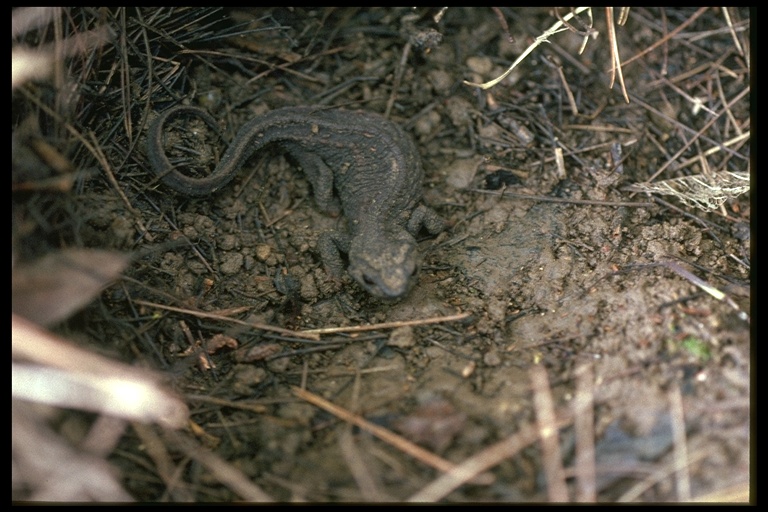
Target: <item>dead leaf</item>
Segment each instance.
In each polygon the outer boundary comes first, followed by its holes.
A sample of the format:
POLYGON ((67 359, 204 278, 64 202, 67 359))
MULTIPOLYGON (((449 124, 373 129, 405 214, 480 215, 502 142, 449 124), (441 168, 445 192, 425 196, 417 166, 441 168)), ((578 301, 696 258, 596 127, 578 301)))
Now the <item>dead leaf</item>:
POLYGON ((40 325, 51 325, 65 319, 90 302, 105 286, 118 277, 129 261, 129 256, 118 252, 84 249, 66 249, 46 256, 32 263, 17 266, 12 269, 12 311, 40 325))
POLYGON ((465 428, 467 418, 466 414, 458 411, 447 401, 443 399, 433 399, 421 405, 412 413, 395 421, 393 425, 395 429, 414 442, 428 446, 438 453, 442 452, 451 443, 455 436, 465 428))

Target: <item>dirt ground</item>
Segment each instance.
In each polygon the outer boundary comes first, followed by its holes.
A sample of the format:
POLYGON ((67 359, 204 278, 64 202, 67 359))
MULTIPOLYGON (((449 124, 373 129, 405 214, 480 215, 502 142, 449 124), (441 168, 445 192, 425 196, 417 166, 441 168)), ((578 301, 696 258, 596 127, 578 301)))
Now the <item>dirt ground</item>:
MULTIPOLYGON (((290 9, 219 11, 212 26, 142 12, 153 69, 148 71, 143 40, 129 30, 128 45, 138 45, 127 75, 130 124, 112 119, 122 97, 101 92, 101 103, 88 106, 90 129, 99 139, 115 180, 93 159, 68 193, 16 191, 13 196, 16 260, 27 261, 63 247, 110 249, 133 255, 123 277, 54 331, 104 355, 159 372, 190 409, 191 425, 172 434, 150 426, 165 447, 147 449, 147 432, 128 426, 106 460, 132 499, 206 502, 254 499, 224 477, 222 467, 240 474, 269 500, 324 502, 404 501, 483 502, 747 500, 751 491, 750 194, 734 194, 709 212, 672 195, 644 194, 631 186, 687 176, 750 172, 749 10, 633 8, 625 25, 615 27, 629 103, 625 102, 618 80, 611 90, 611 55, 604 8, 593 12, 598 35, 578 54, 583 37, 568 31, 553 35, 497 86, 484 90, 461 83, 497 78, 557 18, 547 9, 449 8, 437 24, 434 9, 290 9), (253 116, 288 105, 324 105, 386 113, 416 139, 425 170, 424 200, 449 222, 446 232, 419 240, 423 263, 417 284, 406 298, 392 304, 370 297, 347 276, 340 282, 329 278, 315 249, 319 232, 344 228, 343 220, 320 214, 300 170, 275 148, 257 153, 229 187, 203 200, 180 197, 158 182, 148 167, 145 148, 146 125, 158 113, 180 102, 205 107, 221 122, 224 141, 191 119, 176 121, 167 137, 199 154, 200 167, 211 167, 237 129, 253 116), (323 330, 314 340, 248 327, 249 321, 293 331, 323 330), (215 454, 219 471, 194 455, 195 451, 215 454), (419 448, 414 451, 386 434, 395 434, 419 448), (182 438, 196 447, 191 453, 178 448, 182 438), (202 311, 241 321, 200 316, 202 311)), ((69 413, 69 419, 46 420, 63 436, 66 423, 85 436, 97 415, 69 413)), ((76 162, 88 162, 80 145, 63 149, 76 162)), ((36 485, 27 483, 14 499, 29 499, 36 485)), ((82 103, 97 90, 83 87, 82 103)))

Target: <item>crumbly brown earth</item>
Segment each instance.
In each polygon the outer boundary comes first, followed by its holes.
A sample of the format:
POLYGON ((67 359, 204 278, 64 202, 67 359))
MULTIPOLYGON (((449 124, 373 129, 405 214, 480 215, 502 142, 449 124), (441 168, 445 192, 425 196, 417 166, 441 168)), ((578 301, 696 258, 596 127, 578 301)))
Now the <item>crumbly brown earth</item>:
MULTIPOLYGON (((503 82, 485 92, 461 83, 496 78, 540 34, 557 20, 545 10, 505 9, 514 44, 508 41, 494 10, 450 8, 438 25, 425 9, 283 9, 227 12, 232 20, 267 30, 190 46, 192 59, 151 33, 157 59, 176 59, 183 67, 178 80, 150 92, 152 111, 162 111, 178 99, 211 108, 228 138, 250 117, 281 106, 319 104, 384 112, 391 103, 390 115, 416 139, 425 166, 425 201, 450 222, 448 231, 419 243, 425 259, 418 284, 406 299, 393 304, 375 300, 348 280, 330 280, 314 249, 319 232, 343 227, 343 219, 326 217, 314 207, 309 186, 293 163, 274 150, 255 155, 231 186, 207 199, 182 198, 156 183, 146 164, 141 120, 145 91, 136 91, 133 136, 138 141, 127 159, 109 145, 112 170, 132 210, 98 169, 66 196, 14 195, 14 211, 56 211, 57 221, 17 230, 16 248, 28 259, 60 244, 115 249, 136 255, 124 279, 61 328, 61 332, 122 360, 157 369, 188 404, 198 430, 185 433, 239 471, 275 501, 403 501, 421 492, 443 472, 295 395, 299 386, 456 464, 543 421, 536 404, 549 393, 560 422, 553 460, 535 438, 484 469, 494 482, 467 482, 437 496, 445 502, 543 502, 559 499, 670 501, 748 497, 750 474, 750 204, 748 195, 735 196, 708 213, 669 197, 628 192, 628 185, 709 172, 749 172, 749 143, 719 146, 749 129, 749 93, 725 109, 749 84, 748 61, 738 53, 721 10, 710 8, 676 37, 623 68, 631 103, 626 104, 618 85, 610 90, 610 55, 603 10, 594 12, 600 36, 578 55, 579 36, 562 32, 537 49, 503 82), (194 316, 197 310, 229 315, 235 318, 300 330, 388 323, 374 330, 327 333, 314 342, 194 316), (191 356, 182 322, 202 346, 222 332, 238 345, 191 356), (727 296, 721 301, 691 281, 686 270, 727 296), (463 319, 426 324, 412 321, 462 314, 463 319), (189 312, 172 312, 135 302, 181 307, 189 312), (594 463, 595 475, 583 477, 584 457, 594 463), (443 35, 441 44, 426 48, 434 30, 443 35), (621 166, 611 158, 611 147, 622 147, 621 166), (572 112, 559 65, 579 113, 572 112), (537 383, 535 368, 544 368, 547 384, 537 383), (558 168, 555 148, 563 149, 564 167, 558 168), (594 443, 594 453, 583 452, 584 438, 594 443), (701 99, 704 108, 695 109, 689 98, 701 99), (567 494, 557 494, 559 473, 567 494)), ((175 490, 160 478, 141 437, 129 428, 109 458, 129 494, 140 500, 230 501, 244 498, 208 469, 168 444, 168 455, 178 474, 175 490)), ((616 27, 622 60, 630 59, 696 14, 696 9, 631 9, 627 25, 616 27)), ((168 137, 212 162, 227 144, 199 126, 181 121, 168 137)), ((741 20, 736 37, 749 44, 749 11, 733 11, 741 20)))

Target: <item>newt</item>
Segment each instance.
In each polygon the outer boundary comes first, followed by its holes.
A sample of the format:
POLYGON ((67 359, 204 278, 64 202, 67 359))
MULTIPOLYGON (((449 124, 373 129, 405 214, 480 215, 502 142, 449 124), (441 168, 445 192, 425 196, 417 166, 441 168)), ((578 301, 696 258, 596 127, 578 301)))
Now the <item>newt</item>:
POLYGON ((248 121, 238 132, 211 173, 201 178, 185 175, 172 165, 164 151, 164 129, 169 119, 181 115, 197 116, 218 133, 218 124, 210 114, 196 106, 178 106, 162 112, 150 125, 148 136, 148 157, 153 170, 167 186, 186 196, 205 197, 225 187, 254 153, 268 145, 276 144, 299 164, 311 185, 318 208, 326 214, 337 216, 342 212, 347 221, 347 231, 334 231, 320 235, 317 243, 318 251, 331 276, 339 278, 345 269, 342 254, 347 254, 347 273, 364 289, 376 297, 395 300, 406 296, 416 280, 420 260, 415 237, 422 228, 434 235, 443 230, 446 224, 437 213, 422 203, 423 170, 419 154, 413 141, 399 125, 374 113, 317 107, 289 107, 277 109, 248 121))

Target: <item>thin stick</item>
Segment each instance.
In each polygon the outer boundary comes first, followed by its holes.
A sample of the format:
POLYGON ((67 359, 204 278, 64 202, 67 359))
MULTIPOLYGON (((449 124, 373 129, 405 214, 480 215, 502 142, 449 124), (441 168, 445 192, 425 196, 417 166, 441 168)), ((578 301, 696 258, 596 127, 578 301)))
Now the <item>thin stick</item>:
POLYGON ((524 194, 520 194, 506 191, 492 191, 480 189, 468 189, 472 192, 490 195, 499 195, 507 198, 531 200, 545 202, 550 202, 583 205, 618 207, 649 207, 653 206, 653 202, 622 202, 610 201, 588 200, 581 200, 524 194))
POLYGON ((404 321, 397 321, 366 325, 348 326, 330 327, 306 330, 301 332, 305 334, 328 334, 344 332, 361 332, 375 330, 395 328, 405 326, 425 325, 462 320, 469 317, 472 313, 466 312, 453 315, 438 317, 434 317, 423 319, 419 319, 404 321))
POLYGON ((228 317, 217 314, 196 310, 171 306, 140 300, 133 300, 137 304, 159 309, 187 314, 198 317, 228 322, 253 328, 265 331, 274 332, 288 336, 309 339, 317 341, 319 337, 317 334, 306 331, 295 331, 257 322, 252 322, 228 317))
POLYGON ((702 7, 697 11, 687 20, 671 32, 670 32, 650 46, 641 52, 629 59, 624 61, 625 68, 630 63, 655 49, 666 42, 689 25, 710 8, 708 7, 702 7))
MULTIPOLYGON (((534 443, 539 439, 539 430, 536 425, 530 424, 522 427, 518 432, 507 438, 484 449, 458 465, 454 470, 441 476, 409 498, 407 502, 433 502, 441 499, 463 484, 469 481, 476 475, 497 465, 513 456, 534 443)), ((556 428, 562 428, 570 422, 570 417, 558 417, 556 428)))
MULTIPOLYGON (((704 133, 732 106, 750 92, 750 88, 747 87, 734 97, 729 103, 724 106, 724 109, 711 118, 699 131, 695 133, 694 137, 689 141, 674 155, 651 176, 645 181, 647 183, 652 181, 672 164, 680 156, 704 133)), ((722 147, 722 142, 718 144, 722 147)))
MULTIPOLYGON (((389 430, 369 422, 360 416, 330 402, 321 397, 306 390, 296 387, 292 387, 293 393, 300 398, 366 431, 407 454, 432 467, 444 472, 455 470, 456 465, 413 443, 389 430)), ((491 475, 482 475, 472 483, 490 484, 494 480, 491 475)))

